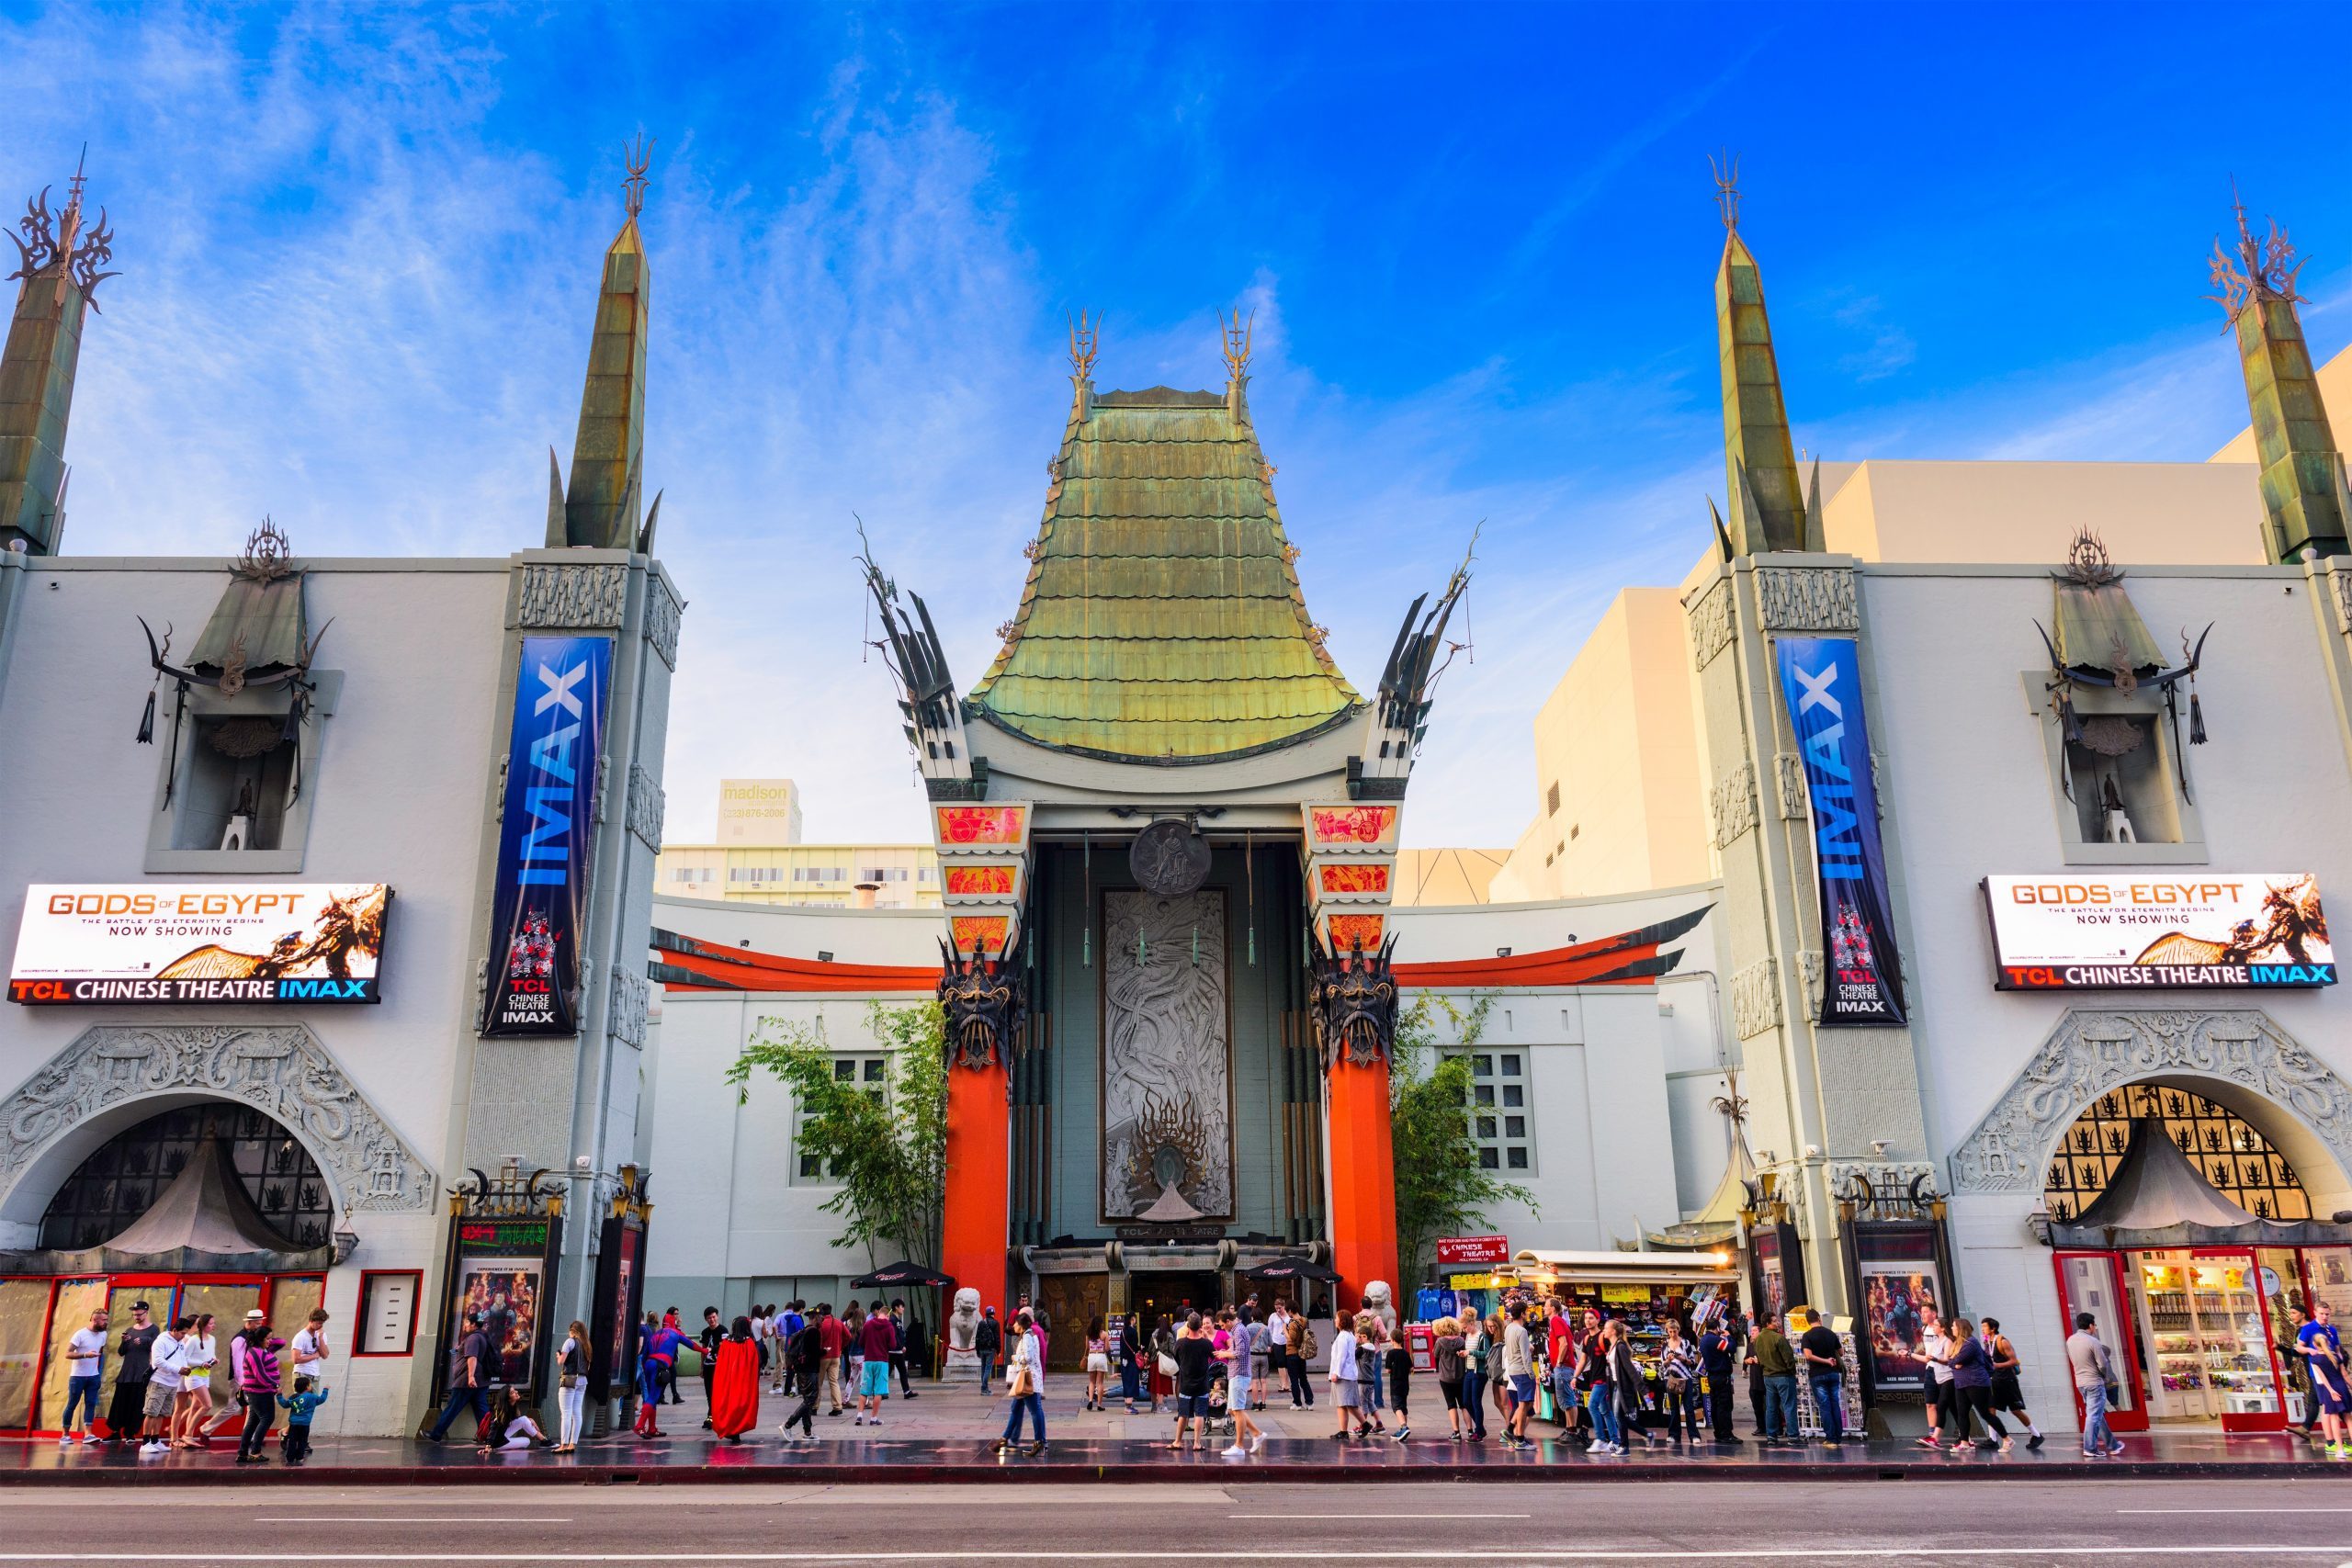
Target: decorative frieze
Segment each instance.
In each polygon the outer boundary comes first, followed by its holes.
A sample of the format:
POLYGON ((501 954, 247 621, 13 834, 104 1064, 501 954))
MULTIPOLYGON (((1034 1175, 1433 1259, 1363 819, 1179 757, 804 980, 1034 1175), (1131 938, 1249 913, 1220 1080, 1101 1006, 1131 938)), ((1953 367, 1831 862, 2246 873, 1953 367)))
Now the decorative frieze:
POLYGON ((522 566, 516 624, 525 628, 618 628, 625 621, 628 569, 622 564, 575 564, 532 561, 522 566))
POLYGON ((1686 611, 1695 670, 1703 671, 1731 642, 1735 629, 1732 610, 1731 586, 1728 578, 1721 578, 1702 590, 1686 611))
POLYGON ((2352 573, 2339 568, 2330 573, 2334 586, 2334 596, 2339 632, 2352 636, 2352 573))
MULTIPOLYGON (((415 1213, 433 1209, 437 1181, 432 1169, 403 1142, 307 1028, 299 1024, 97 1026, 87 1030, 0 1103, 0 1190, 13 1190, 41 1156, 88 1122, 118 1106, 153 1099, 158 1111, 187 1102, 191 1095, 248 1105, 268 1116, 300 1139, 335 1190, 336 1212, 415 1213)), ((50 1173, 62 1181, 68 1169, 50 1173)))
POLYGON ((631 1046, 642 1049, 645 1043, 650 1006, 650 986, 646 977, 626 967, 615 965, 611 976, 606 1028, 607 1033, 631 1046))
POLYGON ((1854 574, 1850 568, 1758 567, 1755 571, 1758 603, 1763 628, 1769 631, 1852 632, 1860 629, 1854 574))
POLYGON ((1801 759, 1794 753, 1781 752, 1775 755, 1775 779, 1778 808, 1781 820, 1804 820, 1809 814, 1809 798, 1801 759))
POLYGON ((1758 811, 1755 771, 1751 763, 1743 761, 1737 769, 1717 781, 1711 790, 1710 806, 1713 843, 1720 852, 1758 825, 1758 811))
POLYGON ((627 824, 629 830, 651 850, 660 851, 665 809, 664 792, 641 765, 631 763, 627 805, 627 824))
POLYGON ((1925 1161, 1868 1160, 1829 1160, 1824 1168, 1827 1190, 1834 1198, 1862 1201, 1866 1190, 1872 1208, 1894 1207, 1905 1202, 1916 1179, 1922 1198, 1936 1194, 1935 1168, 1925 1161))
POLYGON ((1768 957, 1739 970, 1731 978, 1732 1020, 1736 1035, 1744 1041, 1779 1026, 1782 1018, 1782 1006, 1775 960, 1768 957))
POLYGON ((659 574, 650 572, 647 577, 647 592, 644 634, 666 666, 674 672, 682 618, 683 605, 673 595, 667 581, 659 574))
POLYGON ((1804 949, 1798 952, 1797 956, 1802 988, 1808 1020, 1816 1020, 1821 1017, 1825 972, 1822 951, 1804 949))
POLYGON ((1950 1156, 1954 1192, 2040 1191, 2056 1144, 2083 1112, 2109 1091, 2150 1077, 2199 1076, 2234 1086, 2270 1100, 2322 1141, 2339 1167, 2352 1170, 2352 1087, 2258 1010, 2070 1010, 1992 1108, 1950 1156))

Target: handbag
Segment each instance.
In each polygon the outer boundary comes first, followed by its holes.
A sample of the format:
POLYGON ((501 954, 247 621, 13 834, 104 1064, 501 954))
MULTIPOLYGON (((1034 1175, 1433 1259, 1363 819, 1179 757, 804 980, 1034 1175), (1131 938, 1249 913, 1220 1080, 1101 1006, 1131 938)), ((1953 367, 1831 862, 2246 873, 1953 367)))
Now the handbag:
POLYGON ((1179 1363, 1171 1355, 1162 1352, 1157 1357, 1157 1366, 1159 1375, 1172 1379, 1177 1376, 1180 1371, 1179 1363))
POLYGON ((1014 1398, 1025 1397, 1035 1392, 1030 1363, 1025 1360, 1015 1360, 1008 1384, 1008 1393, 1014 1398))

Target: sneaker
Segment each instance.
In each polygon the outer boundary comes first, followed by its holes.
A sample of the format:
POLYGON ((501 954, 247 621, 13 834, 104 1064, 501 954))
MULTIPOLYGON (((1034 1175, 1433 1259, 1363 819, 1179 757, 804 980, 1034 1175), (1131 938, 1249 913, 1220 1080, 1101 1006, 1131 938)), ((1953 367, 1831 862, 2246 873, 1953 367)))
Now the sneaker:
POLYGON ((2012 1451, 2014 1445, 2014 1439, 2005 1437, 1997 1444, 1997 1451, 2004 1453, 2012 1451))
POLYGON ((1941 1446, 1934 1437, 1923 1437, 1917 1441, 1916 1446, 1932 1450, 1938 1449, 1941 1446))
POLYGON ((1250 1452, 1254 1454, 1261 1450, 1267 1439, 1265 1434, 1261 1432, 1255 1436, 1250 1446, 1250 1452))
POLYGON ((2038 1450, 2044 1445, 2044 1435, 2036 1431, 2030 1436, 2027 1445, 2029 1450, 2038 1450))
POLYGON ((854 1426, 864 1426, 866 1421, 866 1417, 863 1413, 859 1413, 854 1419, 854 1426))
POLYGON ((1221 1457, 1230 1459, 1246 1457, 1248 1451, 1240 1443, 1237 1442, 1222 1450, 1221 1457))
POLYGON ((2106 1452, 2111 1457, 2119 1457, 2124 1454, 2126 1450, 2124 1445, 2119 1441, 2112 1444, 2106 1452))
POLYGON ((1409 1427, 1399 1427, 1392 1435, 1394 1440, 1399 1443, 1407 1441, 1409 1437, 1409 1427))
POLYGON ((58 1440, 60 1446, 72 1446, 75 1439, 70 1432, 62 1434, 58 1440))
POLYGON ((94 1433, 85 1436, 81 1440, 84 1445, 88 1446, 101 1445, 106 1439, 94 1433))
POLYGON ((141 1444, 139 1452, 143 1456, 164 1453, 168 1450, 166 1445, 159 1440, 151 1440, 141 1444))

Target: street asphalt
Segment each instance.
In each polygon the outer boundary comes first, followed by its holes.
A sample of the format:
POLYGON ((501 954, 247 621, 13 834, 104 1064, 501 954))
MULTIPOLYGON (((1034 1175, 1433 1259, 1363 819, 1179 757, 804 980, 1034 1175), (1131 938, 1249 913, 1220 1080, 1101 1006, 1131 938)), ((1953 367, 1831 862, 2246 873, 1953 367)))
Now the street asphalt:
POLYGON ((1005 1486, 960 1482, 912 1485, 510 1488, 459 1485, 241 1490, 232 1477, 109 1493, 0 1490, 0 1562, 72 1563, 603 1563, 1019 1564, 1496 1562, 1499 1564, 1671 1562, 2117 1567, 2157 1562, 2352 1564, 2352 1486, 2319 1471, 2309 1480, 1636 1483, 1556 1486, 1460 1483, 1378 1486, 1261 1483, 1005 1486))

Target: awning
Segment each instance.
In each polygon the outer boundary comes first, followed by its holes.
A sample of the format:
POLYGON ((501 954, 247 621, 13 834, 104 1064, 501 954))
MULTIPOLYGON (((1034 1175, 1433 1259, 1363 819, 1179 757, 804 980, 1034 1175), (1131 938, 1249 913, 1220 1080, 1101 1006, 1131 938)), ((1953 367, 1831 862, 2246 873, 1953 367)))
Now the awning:
POLYGON ((1254 1280, 1267 1281, 1291 1280, 1306 1280, 1329 1282, 1336 1280, 1340 1277, 1328 1266, 1305 1258, 1278 1258, 1240 1271, 1240 1277, 1254 1280))
POLYGON ((1730 1284, 1737 1280, 1735 1258, 1727 1252, 1591 1252, 1530 1249, 1515 1254, 1515 1262, 1521 1280, 1536 1277, 1556 1283, 1730 1284))
POLYGON ((2258 1218, 2222 1194, 2177 1145, 2161 1117, 2133 1117, 2127 1148, 2100 1195, 2071 1223, 2051 1225, 2051 1241, 2055 1247, 2105 1249, 2215 1245, 2273 1246, 2318 1245, 2352 1241, 2352 1228, 2315 1221, 2280 1222, 2258 1218))
POLYGON ((955 1282, 953 1278, 927 1267, 908 1260, 884 1266, 853 1281, 853 1288, 929 1288, 948 1286, 955 1282))

